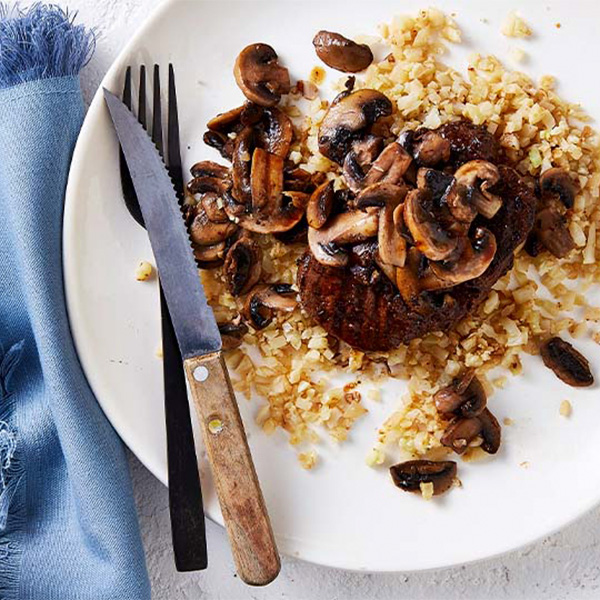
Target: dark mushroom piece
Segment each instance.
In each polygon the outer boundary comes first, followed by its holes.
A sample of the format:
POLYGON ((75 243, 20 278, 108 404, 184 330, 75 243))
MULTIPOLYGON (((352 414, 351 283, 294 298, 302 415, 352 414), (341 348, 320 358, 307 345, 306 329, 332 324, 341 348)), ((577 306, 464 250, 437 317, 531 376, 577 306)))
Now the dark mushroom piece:
MULTIPOLYGON (((227 175, 223 177, 218 177, 207 175, 198 175, 188 183, 188 192, 192 194, 202 206, 206 213, 210 221, 217 223, 225 223, 229 221, 229 217, 224 209, 225 205, 225 196, 228 192, 231 186, 231 180, 229 176, 229 172, 227 169, 227 175)), ((195 170, 198 174, 198 169, 195 170)))
POLYGON ((469 201, 483 217, 490 219, 494 217, 502 205, 502 199, 489 190, 500 181, 500 174, 498 168, 493 164, 487 161, 481 160, 474 160, 466 163, 460 167, 454 174, 458 187, 467 188, 467 197, 469 201))
POLYGON ((239 296, 244 294, 250 290, 259 280, 262 272, 261 262, 262 258, 262 252, 258 243, 247 235, 243 235, 233 244, 227 253, 224 264, 224 273, 229 289, 233 296, 239 296))
POLYGON ((255 126, 256 145, 284 159, 287 158, 293 137, 293 126, 291 121, 287 115, 277 108, 272 107, 262 109, 262 118, 255 126))
POLYGON ((482 413, 485 408, 487 403, 487 399, 485 391, 479 379, 475 377, 473 371, 467 371, 462 377, 453 381, 451 385, 438 391, 434 396, 434 402, 439 413, 443 415, 448 415, 455 414, 466 418, 475 417, 482 413))
POLYGON ((552 254, 558 258, 562 258, 566 256, 576 247, 568 228, 566 217, 560 213, 555 203, 551 203, 537 213, 531 236, 533 239, 540 243, 552 254))
POLYGON ((242 92, 251 101, 261 106, 268 107, 276 105, 281 100, 281 95, 289 93, 291 86, 288 70, 278 63, 278 56, 272 47, 264 43, 250 44, 241 51, 236 60, 234 68, 235 79, 242 92))
POLYGON ((331 105, 320 126, 318 139, 319 149, 323 155, 337 163, 342 164, 354 141, 360 138, 380 117, 389 116, 392 112, 392 103, 383 93, 371 89, 362 89, 342 97, 331 105))
POLYGON ((355 73, 365 70, 373 61, 373 53, 367 44, 359 44, 337 33, 322 30, 317 33, 313 39, 313 44, 318 57, 331 68, 344 72, 355 73))
POLYGON ((414 240, 415 246, 424 256, 433 261, 440 261, 449 258, 457 250, 458 239, 443 228, 440 217, 433 203, 431 194, 427 190, 416 189, 410 191, 406 197, 403 214, 404 220, 414 240))
POLYGON ((229 135, 240 131, 243 126, 241 123, 241 116, 244 110, 244 105, 219 114, 207 122, 208 131, 204 134, 203 139, 207 145, 216 149, 226 160, 231 160, 233 152, 234 141, 229 135))
POLYGON ((296 293, 289 284, 263 284, 255 286, 247 296, 242 313, 245 319, 256 329, 261 329, 267 326, 273 319, 276 311, 292 311, 297 305, 296 293))
POLYGON ((358 210, 338 214, 323 227, 319 229, 309 228, 308 237, 309 247, 315 258, 324 265, 342 267, 348 264, 348 255, 343 246, 349 244, 357 244, 377 235, 378 230, 379 210, 371 208, 365 212, 358 210))
POLYGON ((451 423, 445 431, 440 441, 442 445, 450 448, 458 454, 464 453, 472 441, 481 433, 483 426, 479 417, 472 417, 470 418, 458 418, 451 423))
POLYGON ((284 163, 283 159, 276 155, 268 152, 260 148, 256 148, 253 152, 251 166, 251 184, 252 210, 262 210, 267 206, 272 205, 277 203, 283 192, 283 184, 284 180, 283 171, 284 163))
POLYGON ((333 181, 327 181, 319 186, 312 194, 307 205, 306 216, 309 226, 315 229, 319 229, 324 226, 328 219, 332 209, 334 200, 334 186, 333 181))
POLYGON ((236 232, 238 228, 236 224, 229 221, 223 223, 211 222, 207 213, 201 205, 197 205, 191 209, 192 220, 189 229, 190 237, 193 243, 199 246, 212 246, 224 241, 236 232))
POLYGON ((248 327, 241 321, 241 317, 239 314, 236 318, 229 322, 221 323, 218 324, 219 331, 221 335, 222 345, 222 351, 230 351, 240 346, 243 340, 244 335, 248 332, 248 327))
POLYGON ((307 244, 308 224, 305 214, 296 225, 287 231, 275 233, 273 235, 277 240, 285 244, 295 244, 300 243, 307 244))
POLYGON ((357 140, 352 143, 352 147, 344 159, 342 172, 345 181, 351 191, 358 193, 363 187, 365 175, 370 166, 381 153, 383 146, 383 138, 370 134, 361 139, 357 140))
POLYGON ((557 198, 561 201, 565 208, 569 209, 573 207, 577 189, 573 181, 569 175, 565 170, 558 168, 551 168, 542 173, 539 179, 539 187, 542 200, 545 201, 557 198))
POLYGON ((195 259, 199 268, 206 269, 212 269, 221 266, 224 262, 224 258, 227 247, 227 240, 213 245, 205 246, 200 246, 196 244, 193 245, 195 259))
POLYGON ((390 468, 390 474, 395 485, 404 491, 415 492, 421 492, 421 484, 429 483, 433 483, 433 495, 439 495, 447 491, 453 486, 457 473, 457 464, 453 461, 412 460, 394 465, 390 468))
POLYGON ((556 376, 568 385, 575 387, 587 387, 594 384, 594 378, 590 368, 589 361, 569 343, 559 337, 553 337, 541 343, 540 352, 544 364, 554 372, 556 376))
POLYGON ((438 132, 434 130, 422 129, 414 131, 407 131, 402 133, 399 140, 402 145, 410 152, 419 166, 428 167, 435 167, 441 163, 445 163, 449 161, 451 152, 451 144, 438 132))
POLYGON ((385 148, 374 162, 365 176, 363 184, 367 186, 380 182, 385 182, 395 184, 403 183, 403 178, 412 163, 412 158, 400 144, 396 142, 392 142, 385 148))
POLYGON ((472 241, 461 237, 462 250, 457 257, 441 262, 432 262, 430 266, 432 273, 449 287, 477 278, 485 272, 493 261, 497 248, 495 236, 487 229, 478 226, 475 230, 472 241))
POLYGON ((245 127, 237 136, 235 140, 232 158, 232 194, 235 201, 240 204, 245 205, 250 204, 252 200, 251 173, 252 156, 255 148, 254 132, 251 127, 245 127))
POLYGON ((193 178, 211 177, 225 182, 231 179, 230 169, 225 166, 209 160, 196 163, 191 167, 190 171, 193 178))
POLYGON ((487 454, 496 454, 501 444, 501 427, 498 421, 492 413, 486 407, 477 417, 482 424, 481 435, 483 440, 481 447, 487 454))

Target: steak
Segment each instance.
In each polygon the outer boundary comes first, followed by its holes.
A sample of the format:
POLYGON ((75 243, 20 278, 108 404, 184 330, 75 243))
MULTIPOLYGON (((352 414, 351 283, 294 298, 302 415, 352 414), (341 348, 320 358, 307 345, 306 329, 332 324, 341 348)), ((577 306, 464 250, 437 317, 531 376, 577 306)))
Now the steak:
MULTIPOLYGON (((297 280, 303 309, 331 334, 358 349, 373 351, 386 351, 434 331, 448 330, 485 300, 493 284, 512 267, 514 251, 527 237, 533 225, 536 205, 535 195, 511 167, 499 165, 501 179, 492 191, 503 198, 502 207, 491 221, 478 216, 473 223, 475 227, 484 226, 495 235, 497 244, 496 254, 488 269, 479 277, 444 291, 430 294, 431 310, 417 311, 405 302, 395 286, 378 268, 373 259, 373 246, 362 245, 351 252, 348 266, 343 268, 328 267, 321 264, 307 251, 300 260, 297 280)), ((450 132, 448 124, 442 130, 452 141, 453 160, 456 165, 476 157, 488 160, 496 158, 496 144, 485 137, 468 136, 458 122, 450 132)))

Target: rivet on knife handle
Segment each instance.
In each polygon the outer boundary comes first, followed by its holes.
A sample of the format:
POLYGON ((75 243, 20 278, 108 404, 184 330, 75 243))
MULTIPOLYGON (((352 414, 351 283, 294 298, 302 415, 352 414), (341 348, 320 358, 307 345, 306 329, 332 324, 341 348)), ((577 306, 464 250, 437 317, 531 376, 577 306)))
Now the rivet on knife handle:
POLYGON ((224 360, 220 351, 203 356, 186 359, 184 364, 194 403, 203 432, 203 437, 233 554, 239 575, 246 583, 259 586, 268 584, 279 574, 280 561, 271 526, 252 460, 241 418, 224 360))

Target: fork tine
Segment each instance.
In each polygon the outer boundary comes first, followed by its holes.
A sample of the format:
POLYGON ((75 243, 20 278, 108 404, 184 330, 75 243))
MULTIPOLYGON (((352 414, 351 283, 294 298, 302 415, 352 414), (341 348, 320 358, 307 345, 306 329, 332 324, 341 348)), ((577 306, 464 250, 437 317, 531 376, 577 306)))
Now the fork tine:
POLYGON ((154 69, 153 86, 154 84, 153 95, 153 117, 152 140, 156 145, 160 153, 164 158, 163 147, 162 120, 161 91, 160 82, 159 65, 155 64, 154 69))
POLYGON ((126 70, 123 90, 122 99, 123 103, 131 110, 131 103, 132 99, 131 92, 131 66, 128 66, 126 70))
POLYGON ((173 65, 169 63, 168 100, 167 144, 169 170, 180 202, 184 200, 183 180, 183 176, 181 160, 178 113, 175 80, 173 65))
POLYGON ((147 104, 146 99, 146 69, 144 65, 140 65, 139 82, 139 89, 138 112, 138 120, 146 130, 147 125, 146 108, 147 104))

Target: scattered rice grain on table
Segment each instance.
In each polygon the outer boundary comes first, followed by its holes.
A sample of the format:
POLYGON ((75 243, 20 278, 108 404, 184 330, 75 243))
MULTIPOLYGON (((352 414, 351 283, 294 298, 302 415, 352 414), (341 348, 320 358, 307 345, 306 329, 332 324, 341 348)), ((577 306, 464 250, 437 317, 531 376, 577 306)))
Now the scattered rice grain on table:
MULTIPOLYGON (((439 62, 449 43, 459 43, 462 35, 454 20, 436 9, 422 10, 415 17, 400 16, 380 28, 381 39, 391 48, 385 60, 371 65, 355 85, 380 90, 396 104, 394 112, 381 129, 391 140, 405 128, 434 127, 461 117, 486 126, 497 138, 520 174, 534 176, 551 167, 565 168, 580 186, 569 229, 578 247, 562 260, 545 253, 535 258, 518 251, 512 271, 497 282, 484 304, 450 332, 433 333, 387 353, 362 353, 328 336, 324 329, 309 320, 299 308, 274 320, 266 329, 247 333, 244 346, 229 353, 228 362, 236 389, 250 399, 254 391, 264 402, 257 406, 256 421, 268 435, 282 428, 292 445, 309 448, 298 456, 303 467, 316 461, 315 448, 324 434, 340 442, 346 439, 355 422, 366 413, 373 397, 351 386, 333 388, 327 377, 348 370, 372 386, 387 375, 407 381, 409 391, 401 398, 390 401, 400 405, 381 426, 373 449, 367 455, 367 465, 383 465, 388 455, 440 457, 448 452, 439 442, 445 426, 432 401, 432 395, 466 367, 476 369, 489 394, 506 384, 506 376, 522 373, 521 354, 538 354, 538 340, 547 335, 589 336, 600 344, 600 308, 588 306, 584 293, 600 280, 597 243, 599 218, 600 160, 598 135, 587 123, 589 118, 578 104, 569 103, 556 94, 554 77, 545 76, 536 84, 524 73, 506 70, 495 56, 472 55, 465 75, 439 62), (505 373, 488 382, 484 374, 497 366, 505 373), (583 316, 581 323, 573 318, 572 311, 583 316)), ((318 151, 317 133, 329 104, 318 96, 309 103, 308 113, 300 117, 296 102, 301 94, 289 95, 283 108, 293 117, 298 136, 292 150, 298 165, 311 172, 323 171, 341 187, 340 171, 318 151)), ((304 250, 269 238, 260 242, 264 249, 263 268, 271 282, 295 283, 296 261, 304 250)), ((220 269, 202 272, 209 299, 219 317, 230 318, 240 310, 242 303, 227 292, 220 269)), ((515 15, 507 29, 513 35, 528 35, 529 27, 515 15)), ((322 82, 321 72, 314 69, 309 78, 315 84, 322 82)), ((465 460, 478 458, 477 440, 465 460)), ((345 76, 336 85, 342 90, 345 76)))

